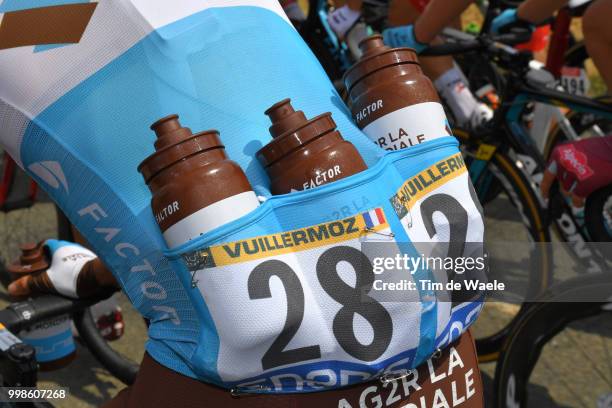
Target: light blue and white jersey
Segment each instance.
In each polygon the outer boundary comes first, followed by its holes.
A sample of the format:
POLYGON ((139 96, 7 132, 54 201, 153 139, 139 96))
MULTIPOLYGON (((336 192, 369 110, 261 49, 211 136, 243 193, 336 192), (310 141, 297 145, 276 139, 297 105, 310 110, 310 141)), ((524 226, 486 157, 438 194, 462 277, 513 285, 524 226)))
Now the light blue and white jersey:
POLYGON ((384 251, 418 254, 417 242, 448 242, 456 226, 452 220, 461 219, 462 242, 482 242, 483 220, 454 137, 445 136, 404 151, 384 152, 355 127, 348 111, 320 65, 290 23, 277 2, 272 0, 103 0, 96 2, 61 0, 4 0, 0 5, 0 138, 3 147, 49 193, 113 272, 136 308, 151 321, 146 349, 160 363, 183 374, 226 387, 253 387, 264 392, 306 392, 356 383, 389 371, 415 367, 463 332, 476 318, 482 303, 475 301, 455 303, 438 301, 428 290, 413 291, 400 300, 385 301, 373 289, 375 278, 414 281, 437 273, 425 270, 413 275, 358 273, 355 264, 382 255, 363 243, 385 242, 384 251), (195 131, 217 128, 230 158, 240 164, 257 192, 270 198, 254 211, 170 252, 164 242, 150 208, 151 195, 136 166, 153 152, 154 133, 148 128, 156 119, 177 112, 183 124, 195 131), (330 110, 342 135, 356 146, 370 169, 326 186, 282 196, 269 197, 269 179, 254 154, 270 140, 268 119, 262 112, 274 103, 287 97, 310 118, 330 110), (37 15, 42 27, 22 27, 31 31, 20 40, 10 28, 37 15), (62 27, 55 36, 49 27, 62 27))

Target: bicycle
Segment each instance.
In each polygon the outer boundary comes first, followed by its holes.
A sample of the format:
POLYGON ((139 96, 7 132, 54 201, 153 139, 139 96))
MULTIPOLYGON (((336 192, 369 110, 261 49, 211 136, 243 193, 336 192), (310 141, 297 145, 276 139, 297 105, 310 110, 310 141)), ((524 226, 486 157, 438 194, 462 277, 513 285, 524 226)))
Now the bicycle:
MULTIPOLYGON (((0 334, 3 346, 0 350, 0 378, 2 387, 36 387, 38 375, 38 369, 33 347, 21 342, 18 337, 13 334, 42 321, 68 314, 72 316, 76 327, 85 344, 112 374, 127 384, 132 383, 138 368, 116 353, 101 337, 89 312, 89 308, 102 299, 73 300, 53 295, 47 295, 14 303, 0 311, 0 334)), ((11 406, 52 407, 51 403, 32 401, 30 402, 19 402, 11 406)))
MULTIPOLYGON (((531 103, 535 101, 553 106, 563 105, 572 111, 588 114, 608 123, 612 120, 612 105, 570 94, 547 86, 549 76, 543 71, 530 68, 531 57, 529 53, 518 51, 510 47, 496 43, 484 33, 477 37, 447 29, 446 34, 453 38, 454 44, 436 46, 425 52, 440 55, 469 52, 476 53, 475 58, 479 58, 479 63, 492 65, 491 70, 498 76, 501 104, 489 128, 502 130, 502 135, 497 137, 499 143, 505 147, 529 183, 524 187, 531 189, 538 198, 537 202, 547 219, 556 219, 558 224, 564 227, 561 237, 564 242, 570 242, 575 256, 585 262, 591 272, 600 271, 606 263, 602 257, 586 246, 590 238, 579 225, 568 203, 558 194, 554 194, 547 208, 540 194, 539 185, 547 160, 539 151, 532 138, 530 138, 524 125, 523 119, 531 103)), ((460 131, 455 132, 469 138, 470 134, 460 131)))
POLYGON ((494 407, 527 407, 538 397, 537 404, 541 406, 545 398, 553 398, 555 395, 544 395, 540 388, 529 387, 530 380, 537 380, 550 388, 554 386, 545 377, 554 378, 563 383, 565 394, 570 394, 579 405, 587 406, 609 407, 612 402, 612 309, 612 281, 609 274, 594 274, 584 277, 579 277, 566 281, 550 290, 520 318, 508 339, 506 347, 501 354, 496 368, 494 384, 494 407), (573 378, 563 379, 551 374, 555 365, 563 362, 572 367, 573 378), (595 360, 593 355, 584 347, 588 344, 608 358, 595 360), (595 330, 603 335, 600 342, 594 342, 592 334, 595 330), (574 350, 570 353, 564 352, 560 346, 569 346, 574 350), (587 376, 588 384, 580 376, 587 376))
MULTIPOLYGON (((509 156, 505 149, 497 149, 494 131, 487 137, 472 138, 465 132, 459 130, 454 133, 463 142, 463 148, 470 170, 472 181, 478 193, 479 198, 488 209, 505 207, 509 218, 521 221, 523 228, 515 238, 526 242, 530 240, 537 243, 548 242, 550 238, 544 215, 538 202, 537 195, 533 188, 527 187, 529 180, 515 164, 515 159, 509 156), (486 167, 494 170, 491 172, 485 172, 486 167), (499 194, 504 189, 506 194, 499 194), (492 173, 494 178, 488 178, 492 173), (488 194, 494 190, 494 194, 488 194)), ((303 25, 301 32, 332 79, 337 81, 341 76, 342 68, 334 62, 343 55, 337 47, 337 39, 331 30, 324 30, 327 12, 324 1, 311 0, 307 23, 303 25), (308 34, 310 29, 315 31, 308 34), (333 54, 335 58, 328 58, 333 54), (322 48, 325 52, 321 53, 322 48)), ((494 359, 508 331, 513 317, 517 310, 513 310, 510 317, 502 322, 496 319, 494 331, 477 338, 479 354, 488 362, 494 359)), ((550 255, 545 251, 539 251, 537 255, 528 254, 526 258, 534 264, 530 269, 542 272, 532 279, 521 279, 530 285, 526 293, 538 293, 548 286, 550 278, 550 255)), ((524 40, 516 37, 515 41, 524 40)))

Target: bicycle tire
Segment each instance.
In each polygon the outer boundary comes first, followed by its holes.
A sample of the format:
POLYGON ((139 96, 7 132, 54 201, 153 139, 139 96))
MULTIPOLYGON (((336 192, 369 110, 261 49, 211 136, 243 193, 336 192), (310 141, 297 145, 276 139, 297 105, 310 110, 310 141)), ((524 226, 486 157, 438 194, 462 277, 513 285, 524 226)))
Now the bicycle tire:
POLYGON ((99 331, 91 314, 91 310, 88 308, 73 314, 73 319, 76 328, 83 342, 99 362, 104 367, 114 376, 127 385, 133 384, 140 366, 110 347, 99 331))
POLYGON ((585 210, 585 225, 589 234, 593 241, 598 242, 612 242, 612 222, 604 219, 604 212, 612 197, 612 185, 608 185, 590 194, 586 201, 585 210))
POLYGON ((534 303, 527 312, 522 315, 509 335, 508 340, 500 355, 496 369, 494 381, 494 407, 510 407, 515 408, 527 406, 528 392, 527 388, 530 377, 545 345, 572 322, 602 313, 603 308, 609 301, 604 301, 612 292, 612 283, 609 274, 593 274, 568 280, 553 288, 541 299, 543 303, 534 303), (575 302, 567 300, 585 299, 588 295, 588 299, 603 300, 591 302, 575 302))
MULTIPOLYGON (((501 151, 497 151, 489 163, 489 169, 497 179, 523 217, 523 221, 527 221, 529 233, 534 242, 546 243, 550 241, 550 234, 536 197, 524 175, 516 166, 511 158, 501 151)), ((476 344, 480 362, 491 362, 496 360, 512 328, 526 307, 522 304, 516 315, 500 330, 481 338, 476 338, 476 344)), ((552 260, 549 246, 543 246, 540 251, 536 251, 536 258, 532 260, 538 263, 534 270, 541 272, 535 276, 530 276, 527 296, 531 298, 545 291, 550 284, 552 273, 552 260)), ((474 185, 478 192, 478 181, 474 185)))

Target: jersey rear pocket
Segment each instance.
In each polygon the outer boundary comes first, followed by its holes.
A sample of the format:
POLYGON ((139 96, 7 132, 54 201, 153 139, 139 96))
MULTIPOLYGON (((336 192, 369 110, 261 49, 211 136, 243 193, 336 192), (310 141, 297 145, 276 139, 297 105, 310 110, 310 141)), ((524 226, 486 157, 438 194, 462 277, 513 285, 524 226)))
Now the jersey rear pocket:
POLYGON ((444 281, 454 271, 436 271, 425 266, 409 271, 393 267, 380 272, 385 260, 405 255, 416 259, 441 248, 451 257, 462 257, 475 248, 466 241, 482 245, 483 222, 477 202, 473 201, 466 169, 453 138, 441 138, 408 150, 388 153, 372 168, 343 180, 314 189, 271 198, 252 213, 167 253, 188 291, 203 324, 198 347, 191 361, 194 370, 206 380, 227 388, 243 388, 253 392, 306 392, 349 385, 388 373, 416 367, 432 354, 436 348, 457 338, 477 316, 479 293, 457 302, 418 285, 421 280, 444 281))

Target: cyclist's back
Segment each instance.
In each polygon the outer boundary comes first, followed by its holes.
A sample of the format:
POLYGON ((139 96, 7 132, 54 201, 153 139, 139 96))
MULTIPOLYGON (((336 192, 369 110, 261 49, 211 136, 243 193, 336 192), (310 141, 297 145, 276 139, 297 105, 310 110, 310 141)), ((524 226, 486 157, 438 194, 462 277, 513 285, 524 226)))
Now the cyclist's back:
MULTIPOLYGON (((142 371, 133 389, 125 391, 116 403, 156 405, 237 404, 248 406, 259 400, 262 406, 326 406, 393 406, 400 403, 482 406, 482 390, 471 337, 462 334, 478 315, 479 303, 441 304, 420 298, 384 306, 374 301, 377 312, 390 315, 392 326, 379 332, 389 336, 387 345, 374 356, 347 353, 343 345, 353 336, 362 347, 378 346, 376 320, 356 321, 347 333, 332 333, 332 317, 345 307, 351 318, 362 312, 339 297, 325 309, 318 283, 304 282, 305 289, 294 286, 284 291, 270 279, 271 297, 288 299, 268 309, 250 302, 249 291, 236 283, 253 272, 257 259, 266 260, 266 256, 247 258, 255 264, 215 264, 214 274, 188 270, 184 256, 251 240, 264 243, 264 236, 332 223, 339 218, 351 225, 370 210, 383 208, 387 217, 377 221, 410 244, 410 239, 391 208, 388 190, 398 191, 403 180, 425 171, 428 166, 459 154, 453 139, 433 144, 428 156, 395 169, 391 159, 384 158, 385 182, 377 182, 376 168, 337 194, 332 189, 269 199, 255 219, 246 219, 168 253, 150 208, 150 194, 136 167, 153 151, 154 134, 147 127, 157 119, 175 112, 194 130, 218 128, 229 156, 242 167, 255 191, 269 197, 268 178, 253 156, 269 139, 264 108, 290 95, 310 117, 330 110, 344 137, 355 145, 369 168, 380 162, 383 153, 355 128, 334 88, 274 0, 255 0, 202 2, 193 0, 174 2, 135 0, 59 5, 30 9, 16 2, 4 2, 0 7, 4 14, 0 31, 0 112, 5 122, 0 130, 3 145, 22 167, 49 193, 109 267, 136 308, 151 322, 142 371), (262 396, 231 399, 230 387, 241 393, 305 393, 300 396, 262 396), (384 387, 377 378, 389 372, 405 373, 384 387), (289 304, 300 290, 309 296, 302 306, 289 304), (263 354, 274 354, 275 360, 263 368, 263 354), (322 349, 318 356, 305 356, 300 350, 322 349), (437 348, 443 348, 441 356, 427 362, 437 348), (405 371, 420 365, 418 377, 405 371)), ((313 252, 285 254, 295 270, 312 270, 313 252)), ((460 160, 455 158, 453 179, 468 194, 467 176, 460 160)), ((482 231, 482 221, 473 204, 468 218, 478 224, 473 230, 482 231)), ((354 237, 352 248, 359 248, 361 241, 354 237)), ((331 237, 324 244, 335 245, 331 237)))

